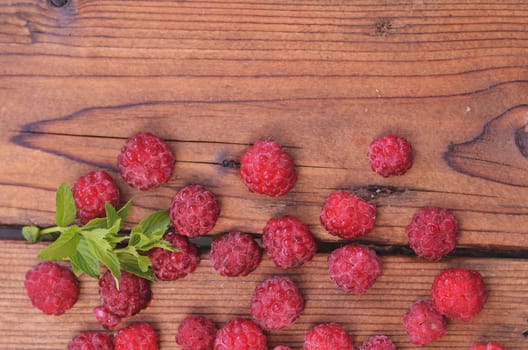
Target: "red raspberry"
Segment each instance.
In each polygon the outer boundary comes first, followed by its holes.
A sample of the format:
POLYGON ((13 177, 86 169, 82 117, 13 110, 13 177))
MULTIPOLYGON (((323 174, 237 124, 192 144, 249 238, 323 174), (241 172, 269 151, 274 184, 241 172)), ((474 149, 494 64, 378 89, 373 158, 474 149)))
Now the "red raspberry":
POLYGON ((448 210, 440 208, 423 208, 414 214, 412 221, 406 228, 409 244, 416 254, 426 259, 433 261, 437 261, 450 252, 456 247, 457 241, 457 222, 454 216, 448 210))
POLYGON ((446 327, 446 319, 434 309, 429 301, 416 301, 410 306, 410 310, 404 315, 403 321, 406 331, 410 338, 411 343, 418 345, 426 345, 436 340, 444 335, 446 327))
POLYGON ((71 308, 77 301, 79 294, 79 290, 78 281, 74 274, 67 268, 49 261, 44 261, 35 266, 26 273, 24 283, 27 294, 33 305, 48 315, 61 315, 71 308))
POLYGON ((471 346, 470 350, 506 350, 506 348, 500 344, 495 342, 490 342, 486 343, 476 343, 471 346))
POLYGON ((479 272, 460 268, 451 268, 445 270, 435 277, 432 287, 431 295, 432 299, 432 304, 439 313, 448 317, 468 321, 481 311, 488 295, 482 277, 479 272))
POLYGON ((257 268, 261 260, 262 254, 261 249, 251 235, 241 232, 231 232, 216 238, 212 242, 210 252, 210 259, 214 268, 220 275, 233 277, 238 276, 245 276, 257 268))
POLYGON ((169 213, 171 221, 180 234, 190 237, 195 237, 205 235, 214 227, 220 211, 215 195, 211 192, 207 190, 201 185, 188 185, 178 191, 172 200, 169 213))
POLYGON ((395 345, 389 337, 384 335, 376 335, 378 336, 373 336, 368 339, 363 343, 359 349, 360 350, 396 350, 396 346, 395 345))
POLYGON ((243 181, 251 192, 273 196, 282 196, 289 192, 295 185, 297 177, 293 160, 282 148, 276 141, 257 141, 254 145, 250 146, 245 152, 240 161, 240 174, 243 181))
POLYGON ((267 350, 267 342, 266 337, 259 326, 252 321, 244 318, 236 318, 227 322, 217 333, 214 345, 214 350, 267 350))
POLYGON ((295 283, 287 277, 283 277, 277 276, 264 281, 257 285, 251 303, 251 314, 256 323, 260 325, 263 329, 271 331, 279 330, 295 322, 300 315, 304 308, 304 301, 295 283))
POLYGON ((188 274, 193 272, 196 268, 200 260, 200 257, 196 246, 188 241, 186 237, 178 234, 172 229, 166 232, 163 239, 171 243, 173 247, 177 249, 176 253, 162 248, 157 247, 152 249, 148 252, 148 256, 151 262, 151 267, 155 275, 159 280, 170 281, 185 277, 188 274))
POLYGON ((120 194, 116 184, 108 173, 104 171, 92 171, 78 178, 73 187, 72 191, 77 211, 77 216, 83 225, 92 219, 106 216, 105 209, 105 203, 110 203, 114 208, 118 206, 120 201, 120 194))
POLYGON ((111 335, 107 333, 101 332, 82 332, 73 338, 69 343, 66 350, 113 350, 113 343, 111 335))
POLYGON ((174 163, 174 156, 170 148, 164 140, 159 137, 147 132, 141 132, 129 138, 122 148, 118 158, 118 166, 121 175, 128 184, 133 187, 140 190, 146 190, 155 188, 169 181, 174 163))
POLYGON ((217 328, 213 321, 203 316, 188 316, 183 320, 178 329, 176 337, 176 343, 181 345, 182 350, 211 350, 213 349, 215 337, 217 332, 217 328))
POLYGON ((374 228, 376 216, 376 206, 367 202, 355 195, 343 190, 331 193, 324 203, 320 216, 321 223, 330 234, 346 239, 354 239, 368 233, 374 228))
POLYGON ((353 350, 353 341, 344 328, 336 323, 327 323, 318 325, 309 330, 305 335, 304 346, 304 350, 353 350))
POLYGON ((370 145, 368 155, 371 167, 373 171, 385 177, 396 175, 402 175, 412 167, 412 148, 409 142, 405 138, 393 135, 387 135, 374 140, 370 145))
POLYGON ((356 244, 349 244, 333 251, 328 258, 328 268, 331 279, 341 288, 347 292, 359 295, 365 294, 375 281, 381 275, 382 269, 381 261, 374 250, 362 245, 356 244))
POLYGON ((154 329, 147 323, 136 323, 121 329, 117 332, 114 338, 114 350, 158 350, 158 336, 154 329))
POLYGON ((262 242, 268 256, 277 266, 284 269, 292 267, 297 267, 312 259, 316 250, 316 244, 313 237, 306 226, 297 218, 289 216, 285 216, 281 218, 273 218, 268 221, 263 231, 262 242))
POLYGON ((132 274, 125 271, 121 271, 121 276, 119 280, 119 290, 116 287, 114 278, 108 270, 99 280, 99 291, 101 307, 94 309, 94 313, 99 322, 106 328, 112 328, 116 320, 119 322, 119 318, 131 316, 138 313, 149 305, 151 300, 152 295, 149 281, 132 274), (106 320, 111 319, 111 322, 100 322, 106 320), (108 311, 105 316, 104 311, 108 311))
POLYGON ((291 350, 291 348, 287 346, 281 345, 279 345, 275 347, 274 346, 273 350, 291 350))

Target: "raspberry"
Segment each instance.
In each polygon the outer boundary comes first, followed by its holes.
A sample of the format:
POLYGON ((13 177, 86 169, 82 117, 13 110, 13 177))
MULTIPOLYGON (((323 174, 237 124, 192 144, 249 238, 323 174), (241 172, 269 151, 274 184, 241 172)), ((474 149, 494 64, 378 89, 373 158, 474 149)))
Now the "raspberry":
POLYGON ((147 323, 136 323, 122 329, 117 332, 114 338, 114 350, 158 350, 158 336, 154 329, 147 323))
POLYGON ((506 348, 500 344, 495 342, 490 342, 486 343, 476 343, 471 346, 470 350, 506 350, 506 348))
POLYGON ((122 148, 118 158, 118 166, 121 175, 128 184, 133 187, 140 190, 146 190, 158 187, 163 184, 169 181, 174 163, 174 156, 171 150, 165 141, 157 136, 147 132, 140 132, 129 138, 122 148))
POLYGON ((304 301, 295 283, 287 277, 273 277, 257 285, 251 303, 251 314, 256 323, 260 325, 263 329, 272 331, 279 330, 295 322, 300 315, 304 308, 304 301))
POLYGON ((381 261, 374 250, 362 245, 356 244, 350 244, 333 251, 328 258, 328 268, 331 279, 341 288, 347 292, 359 295, 365 294, 375 281, 381 275, 382 269, 381 261))
POLYGON ((69 343, 66 350, 113 350, 113 343, 111 335, 107 333, 99 332, 82 332, 73 338, 69 343))
POLYGON ((336 323, 329 323, 325 324, 319 324, 308 331, 305 335, 304 346, 304 350, 353 350, 353 340, 342 326, 336 323))
POLYGON ((393 135, 387 135, 374 140, 370 145, 368 155, 371 167, 373 171, 384 177, 387 177, 397 175, 402 175, 412 167, 412 148, 409 142, 405 138, 393 135))
POLYGON ((439 313, 448 317, 468 321, 481 311, 486 300, 487 296, 486 288, 483 279, 479 272, 460 268, 452 268, 445 270, 435 277, 432 287, 431 295, 432 299, 432 304, 439 313))
POLYGON ((261 249, 251 235, 241 232, 231 232, 216 238, 212 242, 210 252, 210 259, 214 268, 220 275, 233 277, 238 276, 245 276, 257 268, 261 260, 262 254, 261 249))
POLYGON ((440 208, 423 208, 414 214, 412 221, 406 228, 409 244, 417 255, 432 261, 437 261, 450 252, 456 247, 457 241, 457 222, 454 216, 448 210, 440 208))
POLYGON ((406 331, 410 338, 411 343, 418 345, 426 345, 430 343, 444 335, 446 326, 446 319, 434 309, 429 301, 416 301, 410 306, 410 310, 404 315, 403 321, 406 331))
POLYGON ((169 213, 171 221, 180 234, 190 237, 195 237, 207 234, 214 226, 220 211, 215 195, 206 189, 201 185, 188 185, 178 191, 172 200, 169 213))
POLYGON ((294 186, 297 180, 297 177, 293 160, 282 148, 276 141, 257 141, 254 145, 250 146, 245 152, 240 161, 240 174, 244 183, 248 187, 249 191, 270 196, 282 196, 289 192, 294 186))
POLYGON ((275 347, 274 346, 273 350, 291 350, 291 348, 287 346, 281 345, 279 345, 275 347))
POLYGON ((373 336, 368 339, 363 343, 359 349, 360 350, 396 350, 396 346, 395 345, 389 337, 384 335, 376 335, 378 336, 373 336))
POLYGON ((176 343, 181 345, 182 350, 211 350, 213 349, 215 337, 217 332, 217 328, 213 321, 205 317, 199 316, 188 316, 183 320, 178 329, 176 337, 176 343))
POLYGON ((105 203, 110 203, 114 208, 118 206, 120 201, 120 194, 116 184, 108 173, 104 171, 92 171, 78 178, 72 189, 74 199, 77 210, 77 216, 83 225, 92 219, 106 216, 105 209, 105 203))
POLYGON ((78 281, 74 274, 67 268, 49 261, 44 261, 35 266, 26 273, 24 283, 27 294, 33 305, 48 315, 61 315, 71 308, 77 301, 79 294, 79 290, 78 281))
POLYGON ((284 269, 292 267, 297 267, 312 259, 316 250, 316 244, 313 237, 306 226, 297 218, 289 216, 285 216, 281 218, 273 218, 268 221, 263 231, 262 242, 268 256, 277 266, 284 269))
POLYGON ((136 314, 149 305, 152 295, 149 281, 132 274, 125 271, 121 271, 121 276, 119 280, 119 290, 116 287, 114 278, 108 270, 99 280, 99 291, 101 306, 94 309, 94 314, 100 323, 107 328, 111 328, 118 323, 120 318, 131 316, 136 314), (106 320, 110 320, 107 322, 101 322, 106 320))
POLYGON ((266 337, 259 326, 252 321, 244 318, 236 318, 227 322, 217 333, 214 344, 214 350, 267 350, 267 342, 266 337))
POLYGON ((355 195, 343 190, 331 193, 326 200, 323 206, 320 216, 321 223, 330 234, 346 239, 354 239, 368 233, 374 228, 376 215, 376 206, 367 202, 355 195))
POLYGON ((178 234, 173 230, 168 230, 164 235, 163 239, 171 243, 173 247, 177 249, 175 253, 162 248, 157 247, 150 250, 147 254, 151 262, 151 267, 155 275, 159 280, 168 281, 179 279, 184 277, 195 270, 200 260, 199 254, 195 245, 189 242, 186 237, 178 234))

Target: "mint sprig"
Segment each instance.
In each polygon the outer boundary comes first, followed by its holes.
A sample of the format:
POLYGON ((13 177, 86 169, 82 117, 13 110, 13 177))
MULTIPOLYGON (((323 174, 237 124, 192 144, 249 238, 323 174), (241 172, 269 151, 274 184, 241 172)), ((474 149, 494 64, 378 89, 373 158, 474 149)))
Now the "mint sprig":
POLYGON ((153 248, 158 247, 172 251, 176 251, 171 244, 162 238, 170 223, 168 212, 164 210, 156 211, 148 216, 132 229, 128 236, 121 233, 122 224, 125 220, 131 206, 130 200, 123 207, 116 211, 108 202, 105 207, 106 217, 93 219, 83 226, 73 225, 76 215, 76 208, 71 189, 68 185, 63 183, 59 187, 56 194, 56 226, 44 229, 33 226, 27 226, 22 228, 22 234, 29 242, 40 242, 45 235, 55 240, 40 252, 38 257, 43 260, 70 260, 74 273, 78 276, 84 273, 95 278, 99 277, 101 265, 105 266, 112 274, 117 284, 122 270, 126 271, 150 280, 156 280, 152 272, 150 260, 144 253, 153 248))

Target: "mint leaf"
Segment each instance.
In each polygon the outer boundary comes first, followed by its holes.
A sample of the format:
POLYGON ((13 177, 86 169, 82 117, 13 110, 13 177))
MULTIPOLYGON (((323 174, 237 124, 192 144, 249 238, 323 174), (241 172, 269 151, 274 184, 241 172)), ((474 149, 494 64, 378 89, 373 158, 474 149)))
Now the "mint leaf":
POLYGON ((93 239, 88 237, 90 236, 85 236, 89 248, 93 255, 108 268, 114 277, 117 287, 121 273, 121 269, 119 261, 116 252, 113 251, 111 246, 106 240, 102 239, 93 239))
POLYGON ((83 230, 89 230, 97 228, 106 228, 107 226, 107 222, 106 218, 95 218, 91 220, 82 227, 83 230))
POLYGON ((109 228, 113 226, 117 221, 121 222, 121 217, 120 217, 115 209, 109 202, 105 203, 106 223, 107 228, 109 228))
POLYGON ((146 272, 148 271, 150 266, 151 266, 151 262, 149 258, 146 256, 141 255, 137 256, 137 263, 139 268, 142 272, 146 272))
POLYGON ((172 252, 178 252, 178 249, 172 246, 173 245, 169 242, 164 240, 152 240, 152 241, 140 248, 137 249, 143 251, 148 251, 156 247, 168 250, 172 252))
POLYGON ((56 225, 63 227, 70 225, 75 220, 76 214, 76 208, 75 203, 71 189, 66 183, 62 183, 59 187, 56 193, 56 225))
POLYGON ((34 226, 24 226, 22 229, 22 234, 25 239, 30 242, 34 243, 39 242, 41 237, 40 234, 40 230, 38 227, 34 226))
POLYGON ((138 226, 142 227, 142 232, 148 235, 152 234, 152 233, 160 230, 164 232, 166 231, 170 222, 170 218, 167 210, 161 210, 153 213, 148 216, 140 222, 138 226))
POLYGON ((52 243, 47 247, 40 251, 38 257, 43 260, 58 260, 69 257, 74 254, 77 248, 80 238, 78 227, 74 225, 70 227, 61 233, 57 240, 52 243))
POLYGON ((150 269, 143 271, 139 266, 138 262, 137 255, 134 255, 127 252, 118 252, 118 256, 122 269, 128 272, 133 274, 151 281, 155 281, 155 277, 153 273, 150 269))
POLYGON ((126 218, 128 215, 129 210, 132 204, 132 202, 130 199, 125 205, 118 210, 117 213, 122 220, 124 222, 126 218))
POLYGON ((77 247, 77 251, 70 257, 70 261, 72 265, 73 270, 76 275, 79 276, 83 273, 85 273, 91 277, 96 278, 99 276, 100 271, 100 267, 99 260, 92 254, 85 238, 81 236, 79 243, 77 247))

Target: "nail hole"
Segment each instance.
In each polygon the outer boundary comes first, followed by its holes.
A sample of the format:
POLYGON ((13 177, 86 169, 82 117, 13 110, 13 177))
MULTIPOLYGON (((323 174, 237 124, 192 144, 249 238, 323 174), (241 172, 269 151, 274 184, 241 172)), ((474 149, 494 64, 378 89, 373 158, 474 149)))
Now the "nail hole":
POLYGON ((240 167, 240 163, 239 163, 235 160, 230 160, 226 159, 222 161, 222 166, 228 168, 238 168, 240 167))
POLYGON ((69 2, 69 0, 49 0, 50 4, 55 7, 60 8, 66 6, 69 2))
POLYGON ((523 332, 522 335, 527 338, 528 338, 528 330, 527 330, 523 332))

